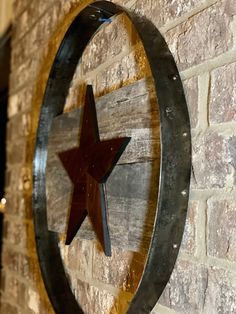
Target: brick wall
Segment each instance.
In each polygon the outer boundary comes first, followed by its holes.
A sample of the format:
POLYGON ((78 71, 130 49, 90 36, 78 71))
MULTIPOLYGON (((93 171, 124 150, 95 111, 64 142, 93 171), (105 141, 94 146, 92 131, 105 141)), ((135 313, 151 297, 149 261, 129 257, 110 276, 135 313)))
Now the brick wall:
MULTIPOLYGON (((178 65, 184 83, 191 119, 193 147, 192 181, 188 216, 183 242, 175 269, 154 313, 236 313, 236 230, 235 226, 236 212, 236 84, 236 8, 234 0, 181 0, 177 1, 157 0, 115 0, 120 4, 147 16, 158 28, 166 39, 178 65)), ((31 202, 32 180, 31 173, 35 134, 40 106, 49 69, 58 46, 65 30, 75 15, 88 1, 70 0, 23 0, 14 2, 14 18, 12 48, 12 70, 10 82, 8 136, 6 186, 7 210, 5 217, 3 257, 3 268, 1 282, 1 313, 53 313, 41 279, 37 259, 34 239, 31 202)), ((69 248, 61 244, 61 252, 76 296, 83 300, 82 305, 87 313, 124 313, 140 278, 145 256, 140 253, 134 253, 115 248, 111 259, 105 257, 100 253, 96 242, 85 240, 75 240, 69 248), (76 259, 77 249, 81 252, 81 259, 76 259)), ((120 16, 111 24, 106 26, 94 39, 84 54, 82 62, 78 67, 67 99, 66 110, 70 110, 81 104, 80 92, 88 81, 94 85, 96 96, 100 96, 151 74, 140 42, 134 29, 125 16, 120 16)))

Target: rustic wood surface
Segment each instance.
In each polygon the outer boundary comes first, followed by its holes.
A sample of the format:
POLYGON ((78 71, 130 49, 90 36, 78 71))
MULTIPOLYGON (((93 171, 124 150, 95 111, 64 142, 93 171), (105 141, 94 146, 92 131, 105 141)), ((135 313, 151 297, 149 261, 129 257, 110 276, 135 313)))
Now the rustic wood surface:
MULTIPOLYGON (((98 123, 101 140, 115 138, 121 136, 131 136, 132 138, 130 142, 113 171, 106 184, 107 195, 108 219, 111 241, 112 245, 135 251, 146 251, 149 245, 156 208, 158 187, 160 146, 159 139, 159 121, 155 95, 151 80, 141 80, 135 83, 108 94, 96 100, 98 123)), ((82 113, 82 109, 80 108, 74 111, 60 115, 54 119, 49 140, 46 181, 47 193, 47 204, 48 226, 49 230, 61 233, 65 232, 72 191, 73 187, 58 157, 57 153, 78 145, 82 113)), ((87 217, 76 236, 93 240, 96 236, 87 217)))

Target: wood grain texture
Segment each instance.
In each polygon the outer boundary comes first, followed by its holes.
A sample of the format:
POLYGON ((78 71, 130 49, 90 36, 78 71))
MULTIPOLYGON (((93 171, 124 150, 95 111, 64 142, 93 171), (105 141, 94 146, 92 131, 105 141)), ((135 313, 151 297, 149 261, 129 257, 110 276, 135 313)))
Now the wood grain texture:
MULTIPOLYGON (((156 208, 159 171, 159 157, 160 153, 159 132, 159 120, 155 95, 151 80, 142 80, 106 95, 96 100, 98 124, 101 140, 125 136, 133 137, 107 181, 106 186, 107 193, 108 221, 112 246, 120 247, 136 251, 146 251, 149 245, 156 208)), ((65 232, 72 191, 72 185, 56 153, 78 146, 80 135, 82 109, 80 108, 74 111, 60 115, 54 119, 49 140, 46 178, 48 226, 49 230, 61 233, 65 232)), ((88 217, 87 217, 76 235, 81 238, 92 239, 96 237, 88 217)))

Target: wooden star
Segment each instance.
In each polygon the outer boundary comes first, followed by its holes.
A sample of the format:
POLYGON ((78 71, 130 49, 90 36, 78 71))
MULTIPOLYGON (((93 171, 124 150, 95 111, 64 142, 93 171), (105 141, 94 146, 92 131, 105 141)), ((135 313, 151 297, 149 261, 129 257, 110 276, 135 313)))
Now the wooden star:
POLYGON ((111 246, 107 220, 105 186, 104 184, 115 166, 130 140, 130 137, 125 137, 102 141, 100 142, 95 103, 92 86, 88 84, 86 93, 79 147, 58 153, 59 157, 73 184, 73 191, 70 211, 67 228, 66 239, 66 244, 70 244, 80 227, 86 216, 89 215, 94 229, 106 255, 111 257, 111 246))

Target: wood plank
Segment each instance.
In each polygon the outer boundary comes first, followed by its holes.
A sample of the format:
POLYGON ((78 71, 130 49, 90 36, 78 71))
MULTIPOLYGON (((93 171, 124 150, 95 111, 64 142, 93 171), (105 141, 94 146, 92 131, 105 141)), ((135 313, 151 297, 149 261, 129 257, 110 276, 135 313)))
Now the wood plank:
MULTIPOLYGON (((112 245, 136 251, 146 251, 149 245, 156 207, 159 170, 159 153, 160 149, 159 136, 159 118, 151 81, 141 80, 136 83, 115 91, 96 100, 96 104, 99 129, 101 140, 121 136, 131 136, 132 140, 113 171, 106 184, 107 192, 108 218, 112 245)), ((61 233, 65 232, 66 224, 72 189, 72 185, 57 155, 58 152, 77 146, 79 142, 80 126, 82 112, 80 108, 74 111, 64 114, 55 118, 52 127, 49 140, 46 181, 47 193, 47 204, 48 226, 50 230, 61 233)), ((77 235, 86 239, 92 239, 96 237, 93 231, 90 221, 87 217, 77 235)))

